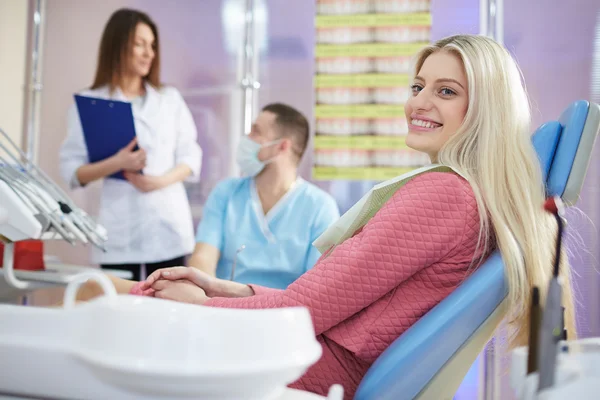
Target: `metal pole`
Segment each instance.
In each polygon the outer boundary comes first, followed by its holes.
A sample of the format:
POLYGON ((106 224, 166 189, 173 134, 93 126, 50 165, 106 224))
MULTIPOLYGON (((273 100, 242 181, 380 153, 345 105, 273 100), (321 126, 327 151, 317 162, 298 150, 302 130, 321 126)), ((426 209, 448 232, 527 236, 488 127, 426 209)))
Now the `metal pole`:
POLYGON ((480 0, 479 4, 480 4, 479 10, 480 24, 479 23, 480 28, 479 31, 481 35, 488 35, 488 25, 489 11, 489 7, 488 0, 480 0))
POLYGON ((491 37, 503 45, 504 33, 504 13, 503 0, 480 0, 480 34, 491 37))
POLYGON ((497 354, 502 354, 503 350, 499 344, 497 337, 493 337, 484 350, 484 377, 483 400, 499 400, 500 398, 501 387, 500 380, 501 367, 500 358, 497 354))
MULTIPOLYGON (((483 354, 483 362, 482 375, 479 380, 483 385, 479 392, 479 398, 486 400, 496 400, 500 399, 501 384, 500 383, 500 363, 501 359, 498 355, 500 352, 498 342, 495 337, 487 344, 483 354)), ((490 37, 503 44, 504 33, 503 4, 503 0, 480 0, 480 34, 490 37)))
POLYGON ((27 129, 25 150, 28 158, 34 163, 37 163, 37 148, 39 136, 39 128, 38 124, 40 109, 40 94, 43 88, 42 81, 42 72, 41 63, 43 44, 43 29, 45 21, 45 12, 46 0, 33 0, 33 6, 34 6, 31 37, 30 80, 27 86, 28 91, 27 114, 27 129))
POLYGON ((245 22, 244 41, 244 58, 243 77, 240 83, 243 94, 243 98, 242 117, 244 132, 246 134, 250 133, 254 115, 254 104, 255 90, 260 89, 260 84, 255 78, 254 74, 255 58, 257 53, 255 50, 256 43, 255 38, 254 0, 246 0, 245 22))
POLYGON ((495 40, 499 42, 500 44, 504 44, 504 4, 504 0, 495 0, 495 32, 494 36, 495 40))
POLYGON ((491 38, 495 38, 497 21, 496 19, 497 13, 497 1, 495 0, 489 0, 488 19, 488 30, 487 35, 491 37, 491 38))

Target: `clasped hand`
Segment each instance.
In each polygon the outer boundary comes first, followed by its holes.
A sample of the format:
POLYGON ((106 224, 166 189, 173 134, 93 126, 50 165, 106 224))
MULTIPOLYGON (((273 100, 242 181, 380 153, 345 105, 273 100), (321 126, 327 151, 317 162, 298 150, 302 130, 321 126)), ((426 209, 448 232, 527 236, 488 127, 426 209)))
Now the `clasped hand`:
POLYGON ((144 295, 153 295, 154 297, 199 305, 203 304, 212 297, 244 297, 251 296, 255 293, 249 286, 242 284, 223 280, 215 278, 193 267, 174 267, 157 270, 153 273, 141 284, 140 288, 144 295))
POLYGON ((126 171, 124 174, 125 178, 135 187, 140 191, 145 193, 161 189, 167 186, 168 184, 163 176, 154 176, 144 175, 137 172, 130 172, 126 171))
POLYGON ((184 267, 174 267, 157 270, 153 273, 141 284, 140 289, 144 295, 150 295, 158 298, 171 300, 193 304, 203 304, 210 298, 207 294, 210 290, 212 277, 194 268, 184 267))

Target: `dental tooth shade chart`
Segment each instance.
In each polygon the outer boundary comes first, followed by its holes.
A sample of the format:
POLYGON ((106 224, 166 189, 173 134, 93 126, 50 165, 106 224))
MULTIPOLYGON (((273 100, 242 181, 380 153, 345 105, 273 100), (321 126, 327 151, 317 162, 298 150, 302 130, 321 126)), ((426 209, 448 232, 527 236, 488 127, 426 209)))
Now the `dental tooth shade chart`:
POLYGON ((405 144, 407 128, 403 105, 410 94, 409 81, 413 58, 420 49, 430 43, 431 17, 429 0, 317 0, 316 28, 315 123, 316 129, 313 174, 315 180, 386 180, 430 163, 426 155, 408 148, 405 144))

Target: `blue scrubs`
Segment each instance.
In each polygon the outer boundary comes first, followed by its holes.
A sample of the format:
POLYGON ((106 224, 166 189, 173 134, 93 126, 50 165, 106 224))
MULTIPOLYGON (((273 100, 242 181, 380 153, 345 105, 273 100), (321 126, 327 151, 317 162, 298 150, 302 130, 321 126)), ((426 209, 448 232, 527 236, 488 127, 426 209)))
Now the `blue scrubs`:
POLYGON ((234 280, 243 283, 252 283, 267 287, 283 289, 312 267, 320 256, 318 250, 312 246, 312 242, 317 238, 334 222, 339 218, 339 210, 333 197, 314 185, 299 178, 293 186, 265 216, 252 178, 237 178, 222 181, 213 189, 203 209, 203 215, 197 231, 196 241, 209 244, 219 249, 221 254, 217 267, 216 274, 218 278, 229 280, 231 276, 232 265, 237 256, 234 280))

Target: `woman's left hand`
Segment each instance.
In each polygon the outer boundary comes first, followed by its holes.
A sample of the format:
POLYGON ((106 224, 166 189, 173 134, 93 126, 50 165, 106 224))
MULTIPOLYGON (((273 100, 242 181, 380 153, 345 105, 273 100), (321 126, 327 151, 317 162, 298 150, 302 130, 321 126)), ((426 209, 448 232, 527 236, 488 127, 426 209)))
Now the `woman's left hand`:
POLYGON ((204 290, 192 283, 186 280, 169 281, 167 280, 158 280, 151 286, 154 291, 154 297, 164 299, 176 301, 185 303, 201 305, 205 303, 209 298, 204 291, 204 290))
POLYGON ((125 172, 124 175, 127 180, 141 192, 149 192, 161 189, 169 185, 166 180, 164 176, 156 176, 144 175, 139 173, 125 172))

